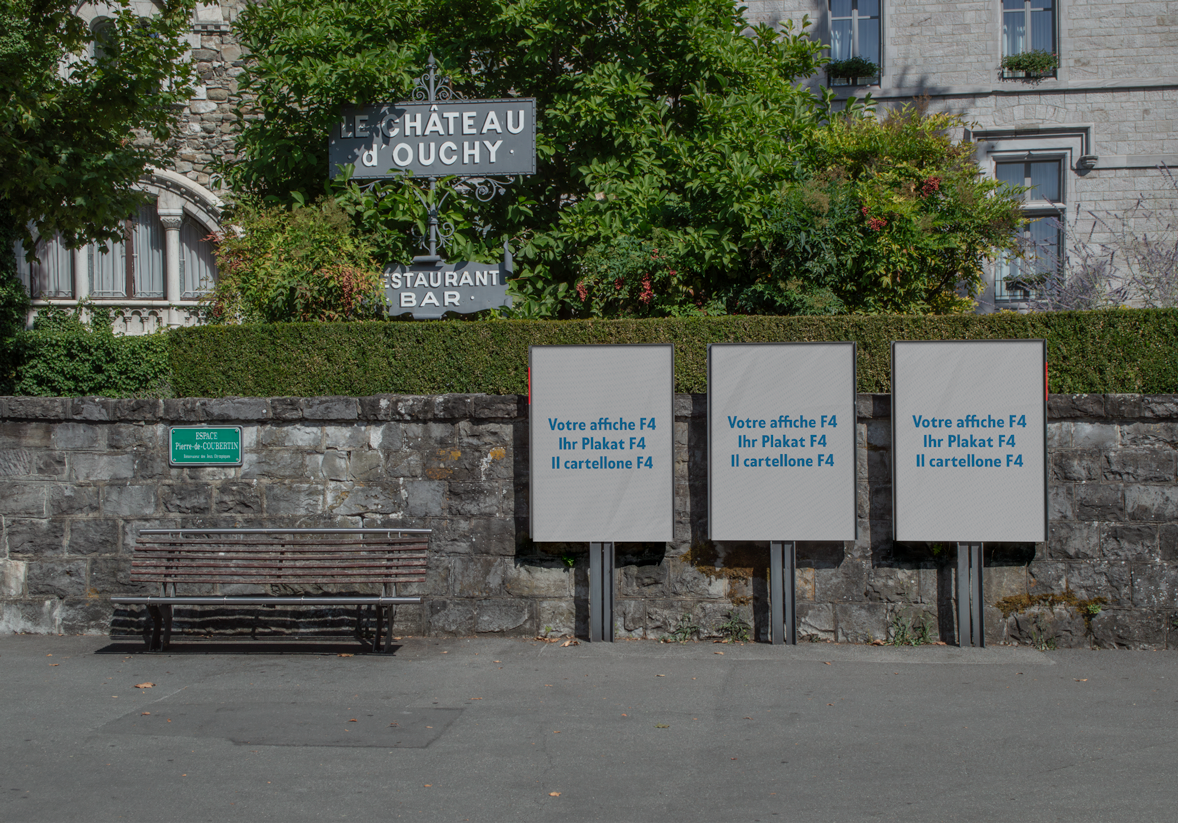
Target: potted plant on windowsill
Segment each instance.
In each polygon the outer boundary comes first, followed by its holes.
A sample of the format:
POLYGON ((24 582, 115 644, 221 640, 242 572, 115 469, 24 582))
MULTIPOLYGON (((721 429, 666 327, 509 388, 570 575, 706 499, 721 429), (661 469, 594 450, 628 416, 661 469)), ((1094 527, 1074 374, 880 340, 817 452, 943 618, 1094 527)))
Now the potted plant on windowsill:
POLYGON ((852 85, 862 85, 872 81, 879 75, 880 67, 874 63, 861 57, 853 57, 847 59, 830 61, 826 64, 825 69, 829 80, 845 80, 852 85))
POLYGON ((1056 54, 1042 50, 1034 50, 1006 56, 1002 59, 1001 66, 1005 77, 1016 78, 1040 78, 1054 76, 1059 64, 1059 60, 1056 54))

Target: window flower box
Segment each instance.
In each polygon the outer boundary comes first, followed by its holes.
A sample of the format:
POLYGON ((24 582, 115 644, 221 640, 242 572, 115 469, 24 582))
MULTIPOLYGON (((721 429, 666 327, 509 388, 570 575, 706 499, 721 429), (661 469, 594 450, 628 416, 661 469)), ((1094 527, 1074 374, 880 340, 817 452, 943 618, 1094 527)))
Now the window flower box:
POLYGON ((1038 79, 1055 76, 1059 65, 1059 60, 1056 54, 1042 50, 1032 50, 1003 57, 1001 64, 1004 79, 1038 79))
POLYGON ((864 85, 876 82, 880 72, 880 67, 874 63, 861 57, 854 57, 846 59, 829 61, 824 68, 830 82, 841 80, 850 85, 864 85))

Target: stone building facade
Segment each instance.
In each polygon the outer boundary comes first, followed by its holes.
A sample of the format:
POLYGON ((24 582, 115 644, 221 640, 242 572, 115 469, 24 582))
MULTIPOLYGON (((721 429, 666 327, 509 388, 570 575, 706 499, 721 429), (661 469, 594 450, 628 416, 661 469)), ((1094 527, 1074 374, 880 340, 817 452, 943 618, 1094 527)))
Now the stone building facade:
MULTIPOLYGON (((1025 208, 1033 222, 1027 237, 1039 245, 1044 266, 1067 255, 1067 240, 1053 226, 1053 219, 1074 227, 1074 237, 1086 238, 1094 222, 1091 211, 1103 216, 1124 214, 1143 193, 1148 199, 1173 198, 1177 193, 1157 167, 1178 165, 1178 7, 1172 1, 1099 3, 1088 0, 965 0, 953 4, 931 0, 746 0, 750 20, 775 24, 810 17, 812 34, 828 46, 832 58, 863 57, 880 66, 878 76, 831 82, 821 73, 810 81, 816 86, 830 82, 841 97, 870 95, 890 107, 926 98, 931 110, 958 113, 971 125, 962 137, 977 144, 977 159, 985 175, 1032 186, 1025 208), (1032 51, 1055 53, 1059 67, 1037 78, 1001 69, 1003 58, 1032 51)), ((1001 278, 1029 264, 1014 262, 993 266, 987 291, 980 299, 983 311, 1021 307, 1026 294, 1007 288, 1001 278)), ((1098 225, 1093 241, 1111 239, 1098 225)))
MULTIPOLYGON (((129 579, 130 555, 139 529, 166 527, 400 527, 433 529, 428 580, 400 593, 423 595, 424 605, 398 607, 395 628, 398 635, 584 635, 587 624, 587 544, 535 544, 529 539, 528 406, 523 396, 430 396, 141 400, 0 398, 0 632, 134 633, 144 620, 139 609, 112 608, 111 595, 142 593, 129 579), (241 424, 244 460, 240 467, 169 467, 167 447, 170 424, 241 424)), ((984 574, 988 642, 1155 650, 1178 647, 1178 396, 1052 396, 1048 421, 1050 538, 1046 544, 987 546, 984 574)), ((858 538, 850 542, 798 544, 796 596, 801 640, 847 642, 888 641, 902 632, 955 641, 955 553, 951 545, 896 545, 892 538, 890 397, 884 394, 858 397, 858 538)), ((706 395, 678 395, 675 400, 675 533, 670 544, 618 544, 616 625, 619 638, 659 638, 695 625, 700 636, 719 636, 736 618, 757 638, 767 636, 767 544, 708 542, 706 395)), ((346 610, 221 609, 177 610, 180 632, 243 634, 339 632, 348 629, 346 610)))

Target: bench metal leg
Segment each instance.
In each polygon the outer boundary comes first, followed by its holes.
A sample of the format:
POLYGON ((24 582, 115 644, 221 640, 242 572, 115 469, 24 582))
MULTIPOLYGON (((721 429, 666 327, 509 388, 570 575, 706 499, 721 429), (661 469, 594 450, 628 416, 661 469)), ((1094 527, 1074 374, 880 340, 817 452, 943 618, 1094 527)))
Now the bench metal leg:
POLYGON ((375 633, 372 646, 372 651, 377 652, 381 651, 382 641, 382 634, 384 615, 384 608, 380 605, 375 605, 375 633))
POLYGON ((161 610, 163 614, 163 640, 161 649, 166 650, 170 645, 170 641, 172 632, 173 618, 173 606, 170 604, 162 606, 161 610))
POLYGON ((150 630, 150 637, 147 641, 147 651, 153 651, 162 648, 162 642, 161 635, 163 627, 163 619, 160 606, 152 604, 148 604, 147 609, 152 624, 150 630))

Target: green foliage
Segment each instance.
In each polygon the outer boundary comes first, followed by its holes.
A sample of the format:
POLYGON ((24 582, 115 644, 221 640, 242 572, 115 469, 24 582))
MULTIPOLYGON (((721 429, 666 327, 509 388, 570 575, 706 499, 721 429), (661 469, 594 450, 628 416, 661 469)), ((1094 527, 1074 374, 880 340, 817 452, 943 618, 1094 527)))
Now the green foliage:
POLYGON ((1022 220, 1018 193, 980 175, 970 144, 954 143, 947 133, 964 125, 958 116, 925 113, 914 105, 890 111, 884 118, 837 119, 815 133, 814 175, 787 189, 774 213, 767 242, 772 276, 737 294, 732 302, 736 311, 796 314, 942 314, 973 311, 972 297, 983 289, 985 262, 1017 247, 1016 230, 1022 220))
POLYGON ((100 59, 89 59, 94 35, 74 12, 78 3, 62 0, 6 0, 0 7, 0 184, 0 207, 9 212, 24 236, 30 258, 33 238, 24 228, 31 223, 43 238, 60 232, 70 248, 91 240, 118 241, 121 222, 143 202, 143 194, 132 189, 149 164, 157 164, 169 153, 164 146, 175 126, 175 105, 188 97, 189 62, 182 61, 194 0, 166 0, 156 3, 157 13, 138 19, 129 0, 112 0, 108 4, 113 25, 103 39, 100 59), (131 139, 133 129, 155 141, 131 139))
POLYGON ((702 284, 682 276, 687 264, 681 259, 676 260, 659 249, 659 240, 665 240, 674 247, 674 242, 657 231, 653 239, 646 240, 623 234, 609 243, 603 242, 590 248, 580 262, 581 276, 575 286, 574 292, 581 305, 574 308, 576 316, 601 317, 646 317, 702 315, 710 313, 723 314, 723 308, 704 304, 702 297, 696 297, 696 289, 702 295, 704 288, 702 284))
POLYGON ((1059 62, 1056 54, 1042 50, 1032 50, 1013 55, 1008 55, 1002 58, 1001 66, 1004 70, 1024 72, 1029 75, 1041 75, 1053 72, 1058 68, 1059 62))
POLYGON ((730 610, 725 614, 725 619, 718 627, 721 636, 725 642, 734 643, 741 643, 750 641, 750 626, 739 614, 730 610))
POLYGON ((861 57, 853 57, 842 60, 831 60, 824 68, 829 78, 836 79, 844 79, 873 78, 879 74, 879 66, 872 62, 861 57))
POLYGON ((935 316, 752 317, 740 316, 622 320, 287 324, 201 327, 173 330, 168 336, 176 396, 288 396, 461 393, 526 394, 529 345, 605 343, 675 343, 676 392, 706 393, 706 349, 709 342, 857 341, 859 392, 890 391, 890 344, 892 340, 1046 338, 1053 393, 1178 393, 1178 363, 1174 341, 1178 339, 1178 310, 1118 310, 1089 312, 935 316))
POLYGON ((214 323, 257 323, 291 321, 339 321, 373 319, 383 314, 384 298, 381 276, 374 262, 371 248, 365 239, 356 237, 350 220, 333 200, 327 199, 317 204, 296 207, 245 205, 237 208, 232 221, 239 230, 227 233, 217 243, 218 283, 209 298, 208 319, 214 323))
POLYGON ((934 643, 936 639, 935 628, 927 614, 921 614, 917 620, 912 615, 898 614, 894 615, 890 623, 888 635, 888 644, 894 646, 918 646, 934 643))
MULTIPOLYGON (((237 32, 254 59, 240 80, 252 103, 241 111, 238 157, 223 171, 233 189, 286 203, 308 201, 325 188, 327 136, 341 106, 406 98, 432 50, 459 95, 490 98, 524 95, 537 98, 538 171, 487 205, 467 197, 449 197, 441 207, 440 219, 454 227, 450 259, 495 260, 504 239, 511 238, 521 275, 514 283, 516 317, 567 316, 582 308, 574 287, 582 254, 626 236, 650 242, 682 266, 677 275, 685 283, 724 283, 730 273, 746 269, 777 184, 792 178, 807 149, 799 138, 828 115, 829 94, 820 100, 794 82, 818 71, 821 46, 796 31, 751 26, 729 0, 379 0, 272 0, 244 8, 237 32)), ((371 239, 381 262, 409 262, 411 230, 424 231, 423 210, 403 180, 379 184, 367 190, 345 179, 328 187, 371 239)), ((696 288, 688 305, 712 299, 696 288)))
POLYGON ((115 336, 109 311, 89 306, 92 321, 85 323, 81 316, 81 308, 69 313, 52 307, 41 309, 32 329, 18 335, 15 345, 19 362, 12 391, 14 395, 131 397, 166 392, 169 376, 168 337, 162 333, 139 336, 115 336))
POLYGON ((23 232, 10 216, 0 208, 0 280, 0 394, 11 394, 18 362, 15 344, 17 336, 24 330, 30 302, 28 293, 18 278, 15 257, 10 251, 23 232))
POLYGON ((675 642, 684 643, 694 639, 698 639, 701 629, 699 625, 695 623, 693 616, 689 613, 684 613, 680 618, 675 626, 668 634, 664 635, 659 639, 663 642, 675 642))

